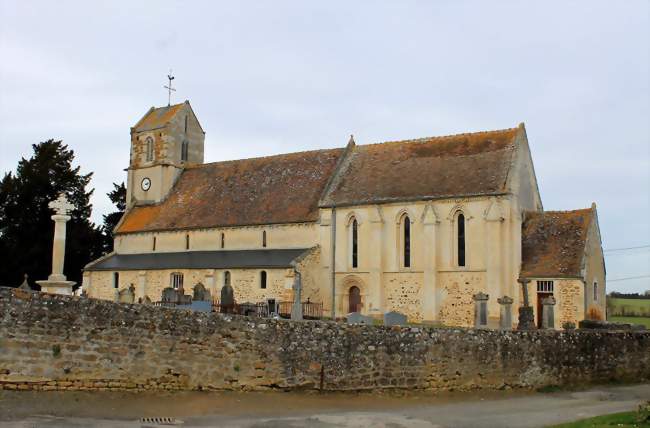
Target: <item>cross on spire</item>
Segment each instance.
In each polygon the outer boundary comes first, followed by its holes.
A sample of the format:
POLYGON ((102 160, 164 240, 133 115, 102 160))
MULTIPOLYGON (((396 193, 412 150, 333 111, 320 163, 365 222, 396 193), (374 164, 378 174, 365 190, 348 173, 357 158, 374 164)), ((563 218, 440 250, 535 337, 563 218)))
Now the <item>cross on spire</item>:
POLYGON ((73 204, 69 203, 64 193, 61 193, 57 199, 48 203, 48 207, 55 210, 57 215, 66 215, 74 208, 73 204))
POLYGON ((170 68, 170 71, 167 77, 169 81, 168 85, 163 86, 168 90, 168 106, 172 105, 171 104, 171 95, 172 91, 176 92, 176 89, 172 87, 172 81, 176 78, 172 75, 172 71, 170 68))

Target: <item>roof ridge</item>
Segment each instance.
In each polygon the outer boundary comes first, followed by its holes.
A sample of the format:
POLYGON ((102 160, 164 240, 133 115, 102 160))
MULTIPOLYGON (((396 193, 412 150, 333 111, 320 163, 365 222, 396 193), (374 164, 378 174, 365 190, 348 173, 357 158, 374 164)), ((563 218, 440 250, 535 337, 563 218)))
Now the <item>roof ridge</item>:
POLYGON ((592 210, 591 206, 588 208, 582 208, 570 210, 560 210, 538 211, 526 211, 526 213, 535 214, 559 214, 568 213, 587 212, 592 210))
POLYGON ((322 149, 308 150, 293 152, 283 153, 271 155, 255 157, 243 158, 210 162, 205 163, 201 164, 188 165, 185 169, 199 169, 202 167, 218 164, 223 164, 242 161, 259 160, 274 158, 291 155, 297 155, 311 153, 324 152, 338 150, 344 150, 344 147, 336 147, 334 148, 322 149))
POLYGON ((413 143, 426 142, 432 140, 437 140, 448 139, 456 137, 465 136, 472 136, 484 134, 496 133, 510 131, 516 131, 519 127, 515 127, 511 128, 507 128, 491 130, 471 132, 467 132, 437 136, 431 136, 411 139, 401 140, 392 140, 374 143, 366 144, 357 144, 358 147, 376 146, 377 145, 400 143, 413 143))

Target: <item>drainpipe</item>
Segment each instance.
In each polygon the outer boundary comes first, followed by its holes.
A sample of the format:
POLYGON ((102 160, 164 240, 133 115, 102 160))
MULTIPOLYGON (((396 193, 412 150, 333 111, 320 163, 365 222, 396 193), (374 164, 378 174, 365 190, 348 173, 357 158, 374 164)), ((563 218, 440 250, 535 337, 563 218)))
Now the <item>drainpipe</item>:
POLYGON ((332 256, 331 265, 331 284, 332 302, 331 317, 334 321, 336 316, 336 311, 335 307, 336 303, 335 282, 335 271, 336 249, 336 208, 334 207, 332 208, 331 231, 331 252, 332 256))

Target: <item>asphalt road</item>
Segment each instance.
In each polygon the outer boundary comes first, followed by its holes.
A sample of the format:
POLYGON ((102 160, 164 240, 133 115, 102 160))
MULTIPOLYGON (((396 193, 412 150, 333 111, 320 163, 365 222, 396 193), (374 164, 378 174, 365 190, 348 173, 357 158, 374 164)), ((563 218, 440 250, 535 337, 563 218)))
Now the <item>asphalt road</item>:
POLYGON ((632 386, 600 387, 574 392, 542 393, 514 391, 438 394, 413 393, 323 394, 305 392, 233 393, 197 393, 142 394, 107 392, 0 392, 0 427, 38 428, 43 427, 148 427, 169 426, 141 420, 142 417, 173 417, 170 423, 184 427, 203 427, 214 426, 250 428, 311 427, 322 428, 356 427, 397 428, 446 427, 539 427, 603 414, 632 410, 642 402, 650 399, 650 384, 632 386))

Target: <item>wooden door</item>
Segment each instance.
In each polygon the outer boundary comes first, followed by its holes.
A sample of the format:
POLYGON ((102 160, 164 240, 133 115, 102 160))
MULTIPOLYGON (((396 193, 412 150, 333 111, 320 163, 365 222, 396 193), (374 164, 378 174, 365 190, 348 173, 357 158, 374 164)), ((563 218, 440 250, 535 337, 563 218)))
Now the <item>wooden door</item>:
POLYGON ((542 300, 553 295, 553 293, 542 293, 538 292, 537 295, 537 327, 541 329, 542 328, 543 310, 542 300))
POLYGON ((349 313, 356 312, 361 312, 361 300, 360 289, 356 286, 352 286, 349 290, 349 313))

